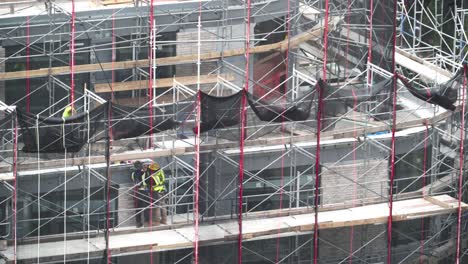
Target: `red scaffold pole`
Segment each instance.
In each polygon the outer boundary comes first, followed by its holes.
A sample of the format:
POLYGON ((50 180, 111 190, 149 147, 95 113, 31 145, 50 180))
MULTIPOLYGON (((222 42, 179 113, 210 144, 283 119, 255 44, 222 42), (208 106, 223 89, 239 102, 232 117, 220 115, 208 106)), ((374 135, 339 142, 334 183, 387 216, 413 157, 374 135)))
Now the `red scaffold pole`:
POLYGON ((153 54, 154 44, 156 36, 155 37, 154 30, 154 0, 151 0, 149 9, 150 13, 149 17, 150 21, 149 28, 149 37, 150 35, 149 42, 150 40, 149 46, 149 50, 148 54, 150 70, 149 68, 148 92, 149 98, 149 125, 150 129, 149 134, 149 148, 152 148, 153 144, 153 138, 152 134, 153 128, 153 96, 154 98, 153 89, 153 79, 155 74, 156 74, 153 70, 153 61, 155 54, 153 54))
POLYGON ((395 174, 395 159, 396 153, 395 144, 396 122, 397 95, 397 87, 398 75, 395 71, 395 61, 396 39, 396 26, 395 24, 396 20, 397 2, 398 1, 394 0, 394 5, 393 12, 394 10, 393 25, 393 34, 392 57, 392 66, 393 77, 393 94, 392 103, 393 107, 392 112, 391 149, 390 162, 391 166, 389 188, 389 212, 387 230, 387 264, 391 264, 392 254, 392 239, 393 217, 393 189, 395 174))
POLYGON ((76 17, 75 10, 75 4, 74 0, 71 0, 72 7, 71 18, 71 30, 70 51, 70 103, 73 109, 74 99, 75 85, 74 74, 75 54, 75 21, 76 17))
POLYGON ((13 142, 13 245, 13 263, 16 264, 17 262, 17 169, 18 147, 18 123, 16 115, 16 109, 15 111, 14 119, 13 142))
POLYGON ((30 114, 30 92, 31 94, 30 85, 30 79, 29 75, 30 65, 30 18, 31 17, 27 16, 26 21, 26 112, 30 114))
MULTIPOLYGON (((284 87, 284 93, 280 95, 286 101, 287 96, 289 80, 289 56, 290 34, 290 18, 291 4, 291 0, 287 0, 287 14, 285 24, 286 22, 286 37, 288 41, 288 47, 285 52, 285 59, 286 63, 285 68, 286 81, 283 83, 284 87)), ((280 211, 283 207, 284 181, 284 162, 285 158, 284 152, 284 148, 282 148, 281 155, 281 169, 280 188, 279 207, 280 211)), ((276 248, 275 263, 279 263, 280 259, 280 226, 281 222, 278 222, 278 228, 276 242, 276 248)), ((284 122, 284 115, 282 115, 281 120, 281 133, 282 137, 281 141, 283 146, 285 145, 284 138, 285 125, 284 122)))
POLYGON ((112 125, 111 121, 112 117, 112 104, 113 103, 109 102, 107 111, 108 111, 107 129, 108 137, 107 135, 106 158, 106 174, 107 178, 106 183, 106 253, 107 259, 106 257, 107 264, 112 264, 112 253, 110 249, 110 229, 111 221, 110 223, 111 213, 110 203, 111 201, 111 176, 112 176, 110 168, 110 155, 111 155, 110 151, 112 139, 112 125))
POLYGON ((200 135, 199 137, 200 130, 201 108, 201 95, 199 90, 197 93, 197 109, 196 120, 197 132, 195 136, 195 155, 196 161, 195 172, 194 195, 194 227, 195 231, 194 238, 194 263, 197 264, 199 263, 199 205, 198 207, 199 201, 199 190, 200 168, 200 135))
POLYGON ((202 3, 200 0, 199 5, 198 27, 197 46, 197 86, 196 111, 197 109, 196 118, 196 126, 197 132, 195 135, 195 154, 196 158, 195 165, 195 171, 194 196, 194 263, 197 264, 199 263, 199 192, 200 170, 200 150, 201 112, 201 106, 200 75, 201 63, 200 59, 201 47, 201 25, 202 7, 202 3))
POLYGON ((242 226, 243 213, 243 189, 244 167, 244 142, 245 138, 246 116, 246 105, 247 101, 246 99, 247 93, 249 89, 250 73, 250 36, 251 18, 250 20, 251 12, 251 0, 246 0, 246 19, 245 36, 246 40, 245 45, 245 82, 243 92, 242 91, 241 104, 240 118, 241 128, 240 144, 239 163, 239 178, 238 209, 238 232, 239 230, 238 239, 238 263, 241 264, 242 262, 242 231, 243 225, 242 226))
MULTIPOLYGON (((427 147, 428 129, 428 125, 426 121, 425 123, 424 144, 423 165, 422 186, 423 189, 426 185, 426 180, 427 160, 427 147)), ((425 233, 424 229, 425 227, 425 223, 424 225, 425 220, 423 217, 421 220, 421 229, 420 250, 420 261, 419 259, 420 264, 424 264, 424 245, 425 233)), ((424 188, 423 191, 423 196, 425 196, 426 195, 424 188)))
POLYGON ((464 174, 463 176, 464 166, 464 141, 465 133, 464 135, 465 123, 465 110, 466 105, 465 100, 466 100, 467 78, 467 64, 463 64, 463 70, 464 74, 463 81, 461 105, 462 106, 461 113, 461 117, 460 140, 460 152, 458 188, 458 201, 457 224, 457 230, 456 253, 456 264, 460 264, 461 239, 461 233, 462 211, 461 202, 462 198, 463 190, 462 191, 463 185, 463 180, 464 174))

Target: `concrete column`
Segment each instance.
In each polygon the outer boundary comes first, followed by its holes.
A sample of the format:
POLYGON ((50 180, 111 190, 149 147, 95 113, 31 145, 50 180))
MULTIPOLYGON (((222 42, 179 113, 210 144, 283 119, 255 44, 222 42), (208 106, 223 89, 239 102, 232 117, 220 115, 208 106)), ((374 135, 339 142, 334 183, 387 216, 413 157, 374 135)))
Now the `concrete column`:
POLYGON ((131 215, 135 215, 134 204, 134 200, 133 196, 132 184, 128 183, 119 185, 118 204, 118 224, 125 222, 119 226, 123 226, 121 227, 135 226, 135 217, 131 215))
POLYGON ((24 235, 28 233, 32 230, 31 225, 32 227, 32 222, 26 220, 31 220, 32 218, 32 211, 33 207, 37 207, 37 203, 30 203, 34 200, 28 195, 22 199, 23 201, 23 208, 18 208, 18 210, 22 210, 22 214, 19 214, 18 221, 23 220, 27 222, 18 223, 17 227, 18 229, 18 237, 22 237, 24 235))

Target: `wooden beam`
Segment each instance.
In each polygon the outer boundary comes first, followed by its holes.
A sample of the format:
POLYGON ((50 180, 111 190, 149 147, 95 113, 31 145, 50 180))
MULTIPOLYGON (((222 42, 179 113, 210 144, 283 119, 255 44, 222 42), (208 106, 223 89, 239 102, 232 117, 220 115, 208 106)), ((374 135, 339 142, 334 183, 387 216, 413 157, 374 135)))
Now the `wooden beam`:
MULTIPOLYGON (((162 78, 156 80, 156 88, 168 88, 174 86, 174 80, 184 85, 193 85, 197 84, 197 76, 183 76, 185 77, 169 78, 162 78)), ((148 87, 148 80, 142 80, 138 81, 118 82, 113 84, 113 88, 114 92, 147 89, 148 87)), ((201 75, 200 78, 200 83, 205 84, 218 83, 218 75, 201 75)), ((99 84, 95 84, 94 89, 96 93, 111 92, 111 84, 103 83, 99 84)), ((220 76, 229 81, 234 80, 234 75, 228 75, 224 76, 220 76)))
POLYGON ((101 1, 101 4, 105 6, 109 5, 113 5, 126 4, 134 3, 134 1, 132 0, 103 0, 105 1, 101 1))
POLYGON ((428 201, 433 204, 444 208, 449 209, 456 208, 457 206, 457 204, 450 204, 440 200, 435 197, 426 195, 423 198, 427 201, 428 201))
MULTIPOLYGON (((301 43, 316 37, 320 37, 322 33, 322 27, 304 32, 293 37, 290 41, 286 40, 277 43, 253 47, 249 49, 251 54, 262 53, 274 51, 279 51, 283 52, 290 48, 295 48, 301 43)), ((149 61, 146 59, 143 60, 129 61, 107 62, 98 64, 91 64, 75 65, 74 69, 75 73, 82 73, 103 71, 129 69, 145 67, 149 67, 149 61)), ((63 66, 61 67, 44 68, 40 69, 27 71, 20 71, 0 73, 0 81, 29 78, 45 77, 51 75, 60 75, 69 74, 69 66, 63 66)), ((196 62, 199 54, 191 54, 189 55, 180 55, 171 57, 159 58, 156 61, 157 66, 183 64, 196 62)), ((218 59, 224 57, 241 56, 245 54, 245 48, 238 48, 219 52, 217 51, 200 54, 200 60, 205 61, 218 59)))

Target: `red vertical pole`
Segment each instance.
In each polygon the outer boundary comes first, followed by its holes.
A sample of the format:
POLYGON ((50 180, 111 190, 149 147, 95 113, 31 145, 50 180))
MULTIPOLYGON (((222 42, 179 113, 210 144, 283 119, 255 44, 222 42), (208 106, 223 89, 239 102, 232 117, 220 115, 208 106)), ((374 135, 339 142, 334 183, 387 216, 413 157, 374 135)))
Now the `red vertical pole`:
POLYGON ((149 108, 149 118, 150 116, 149 124, 150 128, 149 139, 149 148, 152 148, 153 144, 152 132, 153 126, 153 103, 152 101, 154 96, 153 93, 153 80, 155 72, 153 72, 153 47, 153 41, 154 41, 156 37, 153 33, 154 23, 154 0, 151 0, 149 10, 150 8, 150 15, 149 20, 150 18, 149 31, 149 40, 150 42, 148 46, 149 46, 148 58, 149 58, 149 78, 148 85, 149 103, 150 101, 149 108))
POLYGON ((113 13, 112 16, 112 53, 111 58, 112 62, 111 69, 112 67, 111 76, 111 92, 112 90, 111 97, 111 101, 113 101, 114 97, 114 92, 115 74, 115 70, 116 52, 116 48, 115 39, 116 41, 115 32, 115 13, 113 13))
POLYGON ((110 223, 111 213, 110 203, 111 199, 111 181, 110 158, 110 154, 111 156, 110 150, 112 139, 112 125, 111 121, 112 117, 112 103, 108 101, 108 107, 107 111, 108 111, 107 129, 108 137, 107 135, 106 164, 106 172, 107 176, 106 187, 107 188, 106 192, 106 246, 107 264, 112 264, 112 253, 110 247, 110 229, 111 221, 110 223))
POLYGON ((29 76, 30 64, 30 18, 31 17, 27 16, 26 21, 26 109, 27 113, 30 113, 30 80, 29 76))
POLYGON ((241 264, 242 262, 242 231, 243 225, 242 221, 243 217, 243 189, 244 167, 244 142, 245 138, 246 118, 246 97, 249 90, 250 72, 250 46, 251 8, 251 0, 246 0, 246 19, 245 36, 246 40, 245 45, 245 83, 241 99, 241 109, 240 114, 241 128, 239 162, 239 183, 238 206, 238 232, 239 230, 238 239, 238 263, 241 264))
MULTIPOLYGON (((356 198, 357 184, 357 179, 356 156, 356 150, 357 144, 355 139, 353 143, 353 180, 354 178, 353 191, 352 205, 354 208, 356 198)), ((349 46, 350 28, 351 6, 351 0, 347 0, 347 27, 346 58, 349 54, 349 46)), ((354 224, 350 228, 350 243, 349 250, 348 263, 351 264, 353 260, 353 256, 354 228, 354 224)), ((353 106, 353 114, 355 115, 357 104, 357 98, 354 88, 352 89, 353 101, 354 101, 353 106)), ((356 121, 354 121, 353 124, 353 135, 356 140, 357 136, 356 125, 356 121)), ((346 81, 348 78, 348 60, 346 60, 345 71, 345 75, 346 81)), ((354 116, 354 120, 356 120, 355 116, 354 116)))
POLYGON ((76 16, 75 11, 75 4, 74 0, 71 0, 72 7, 71 18, 71 30, 70 51, 70 101, 71 105, 73 108, 74 100, 74 93, 75 85, 74 74, 75 54, 75 20, 76 16))
POLYGON ((199 205, 198 207, 199 201, 199 190, 200 168, 200 130, 201 108, 201 95, 200 91, 197 91, 196 106, 197 110, 196 119, 197 132, 195 136, 195 167, 195 172, 194 195, 194 226, 195 230, 194 245, 194 263, 197 264, 199 263, 199 205))
POLYGON ((200 63, 201 35, 201 25, 202 7, 202 3, 200 0, 199 5, 198 28, 198 44, 197 51, 198 55, 197 62, 197 87, 196 110, 197 110, 196 117, 196 126, 197 132, 195 135, 195 172, 194 195, 194 263, 197 264, 199 263, 199 191, 200 169, 200 137, 201 125, 200 127, 201 119, 201 102, 200 79, 200 63))
MULTIPOLYGON (((289 58, 290 24, 291 0, 287 0, 287 14, 285 23, 286 25, 286 37, 288 41, 288 47, 285 52, 285 59, 286 63, 285 68, 285 77, 286 75, 284 86, 284 94, 280 94, 286 103, 288 88, 288 84, 290 83, 289 78, 289 58)), ((281 171, 280 186, 279 209, 282 210, 283 206, 284 170, 284 148, 282 148, 281 155, 281 171)), ((278 229, 276 241, 276 250, 275 263, 279 263, 280 259, 280 233, 279 235, 280 227, 279 229, 281 223, 279 221, 278 225, 278 229)), ((285 145, 284 138, 284 133, 285 129, 284 120, 284 114, 282 114, 281 121, 281 129, 282 141, 281 145, 285 145)))
POLYGON ((389 187, 389 211, 387 231, 387 241, 388 245, 387 252, 387 264, 391 264, 392 250, 392 239, 393 217, 393 189, 395 173, 395 159, 396 153, 395 144, 396 122, 397 92, 398 85, 397 84, 398 76, 395 70, 395 61, 396 39, 396 21, 397 1, 393 0, 393 10, 394 14, 393 19, 393 32, 392 55, 392 63, 391 70, 393 74, 393 91, 392 106, 393 104, 392 114, 391 151, 391 155, 390 159, 391 167, 389 187))
MULTIPOLYGON (((374 16, 373 9, 373 0, 370 0, 370 6, 369 31, 368 50, 368 61, 367 59, 368 64, 371 63, 372 63, 372 58, 373 36, 373 14, 374 16)), ((368 80, 370 81, 371 74, 369 70, 368 75, 368 80)))
POLYGON ((320 180, 320 140, 321 132, 320 134, 322 120, 321 119, 323 112, 322 113, 323 105, 323 88, 320 82, 319 85, 316 86, 318 90, 318 99, 317 122, 317 131, 316 148, 315 171, 315 185, 314 204, 314 208, 315 212, 314 217, 314 235, 313 240, 314 254, 313 258, 314 264, 318 264, 318 241, 319 237, 318 232, 318 216, 319 198, 319 194, 320 188, 319 190, 320 180))
POLYGON ((465 100, 466 100, 467 78, 467 66, 465 63, 463 66, 464 75, 463 80, 462 94, 462 98, 461 107, 462 105, 461 114, 460 142, 459 172, 458 187, 458 201, 457 224, 457 231, 456 254, 456 264, 460 264, 461 239, 461 233, 462 211, 461 203, 463 192, 463 180, 464 174, 463 176, 464 166, 464 141, 465 133, 464 135, 465 123, 465 114, 466 114, 465 110, 466 105, 465 100))
MULTIPOLYGON (((425 128, 424 139, 424 151, 423 158, 424 156, 423 165, 422 188, 425 188, 426 184, 426 180, 427 160, 427 147, 428 129, 428 125, 426 121, 425 125, 426 129, 425 128)), ((424 230, 425 226, 424 223, 425 219, 423 217, 421 220, 421 231, 420 252, 420 261, 419 259, 420 264, 423 264, 424 260, 423 255, 424 257, 424 243, 425 235, 424 230)), ((426 194, 424 190, 423 192, 423 196, 427 195, 426 194)))
POLYGON ((13 245, 14 243, 13 250, 13 263, 16 264, 17 262, 17 173, 18 141, 18 133, 16 111, 15 109, 14 118, 13 143, 13 245))
MULTIPOLYGON (((152 0, 148 3, 150 4, 149 9, 150 12, 149 17, 149 46, 148 44, 149 49, 148 53, 149 63, 149 80, 148 84, 149 98, 149 148, 153 147, 153 103, 154 94, 153 93, 153 80, 155 73, 153 70, 153 61, 154 57, 153 50, 155 47, 153 46, 155 41, 156 36, 153 32, 154 26, 154 0, 152 0)), ((149 223, 151 232, 153 229, 153 212, 154 202, 153 189, 150 185, 150 219, 149 223)), ((150 263, 153 264, 153 251, 151 248, 150 255, 150 263)))

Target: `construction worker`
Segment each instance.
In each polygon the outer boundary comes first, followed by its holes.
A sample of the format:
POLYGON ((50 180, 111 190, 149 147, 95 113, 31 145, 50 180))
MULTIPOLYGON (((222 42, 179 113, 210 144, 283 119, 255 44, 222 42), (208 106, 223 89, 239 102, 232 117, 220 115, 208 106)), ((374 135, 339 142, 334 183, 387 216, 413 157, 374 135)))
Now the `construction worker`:
POLYGON ((62 116, 63 120, 64 119, 71 117, 73 114, 74 110, 72 106, 73 105, 68 105, 64 110, 62 116))
POLYGON ((165 182, 165 176, 163 171, 160 167, 158 163, 154 162, 148 167, 150 176, 150 180, 152 196, 156 201, 156 207, 153 211, 154 218, 153 219, 153 225, 159 225, 160 223, 167 224, 167 216, 166 201, 165 203, 166 197, 164 197, 166 193, 165 182))
POLYGON ((134 183, 135 192, 134 193, 135 201, 134 203, 136 211, 136 224, 137 228, 143 227, 142 219, 142 215, 144 216, 144 220, 146 225, 148 225, 150 216, 149 213, 149 194, 148 181, 149 179, 147 170, 147 166, 140 161, 135 161, 133 165, 134 165, 134 170, 131 175, 132 182, 134 183))

